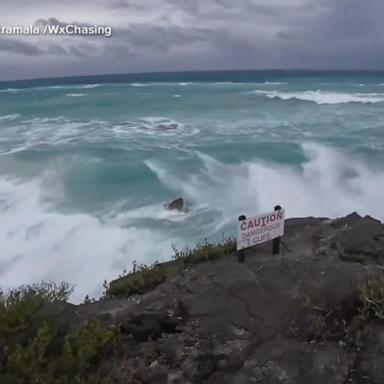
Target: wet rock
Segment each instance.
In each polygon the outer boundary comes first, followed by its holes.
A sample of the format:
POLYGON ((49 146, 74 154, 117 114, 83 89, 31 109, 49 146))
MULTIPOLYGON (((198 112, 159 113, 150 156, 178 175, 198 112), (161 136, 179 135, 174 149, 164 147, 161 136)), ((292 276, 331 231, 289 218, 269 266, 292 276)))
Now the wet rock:
POLYGON ((165 207, 169 210, 183 211, 185 209, 185 205, 184 200, 183 198, 179 198, 173 201, 168 204, 165 205, 165 207))

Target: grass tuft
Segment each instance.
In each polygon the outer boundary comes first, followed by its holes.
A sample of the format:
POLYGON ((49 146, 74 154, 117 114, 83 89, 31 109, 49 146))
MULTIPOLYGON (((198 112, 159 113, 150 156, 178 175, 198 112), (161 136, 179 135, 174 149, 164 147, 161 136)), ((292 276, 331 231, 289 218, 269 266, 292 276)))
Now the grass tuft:
POLYGON ((206 239, 201 243, 197 244, 194 248, 187 248, 183 250, 179 250, 173 245, 174 254, 173 259, 187 266, 196 264, 207 261, 219 259, 226 255, 233 253, 236 249, 236 241, 231 238, 226 238, 222 243, 216 244, 209 243, 206 239))
POLYGON ((128 297, 137 294, 143 294, 150 291, 158 285, 165 281, 168 275, 166 268, 162 264, 156 263, 150 266, 142 265, 138 266, 134 263, 134 272, 129 273, 110 283, 103 286, 107 289, 104 294, 105 298, 128 297))
POLYGON ((372 318, 380 320, 384 320, 384 278, 380 276, 374 276, 369 278, 363 286, 361 286, 359 298, 360 302, 360 309, 359 307, 360 316, 364 319, 368 319, 372 318))

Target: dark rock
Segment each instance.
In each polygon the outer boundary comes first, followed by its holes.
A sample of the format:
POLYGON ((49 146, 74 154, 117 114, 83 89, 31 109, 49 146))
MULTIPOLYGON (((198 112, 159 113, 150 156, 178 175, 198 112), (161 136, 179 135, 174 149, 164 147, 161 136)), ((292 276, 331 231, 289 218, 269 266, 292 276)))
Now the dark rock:
POLYGON ((346 225, 352 225, 361 220, 362 218, 357 212, 353 212, 345 217, 332 221, 332 226, 338 228, 342 227, 346 225))
POLYGON ((142 312, 133 314, 121 324, 120 328, 123 333, 132 335, 137 341, 144 341, 150 339, 157 339, 164 333, 172 333, 177 332, 176 328, 180 321, 176 318, 169 316, 167 312, 142 312))
POLYGON ((384 325, 376 324, 369 330, 369 334, 366 335, 365 346, 361 354, 357 368, 359 378, 366 379, 361 383, 378 384, 384 383, 384 325))
POLYGON ((347 261, 354 261, 364 263, 374 262, 383 265, 384 263, 384 226, 379 222, 369 217, 357 219, 350 222, 345 222, 343 229, 335 235, 334 242, 341 258, 347 261))
POLYGON ((272 384, 280 384, 284 383, 295 384, 322 384, 326 383, 339 384, 345 384, 344 380, 348 373, 348 361, 347 354, 341 347, 336 344, 330 344, 326 346, 315 346, 294 341, 287 341, 278 339, 264 344, 249 356, 244 363, 242 369, 234 375, 235 379, 227 382, 238 382, 249 383, 253 382, 260 383, 266 382, 272 384))
POLYGON ((165 205, 166 208, 170 210, 176 210, 181 212, 182 211, 185 209, 184 199, 182 198, 178 198, 170 203, 165 205))
MULTIPOLYGON (((126 344, 126 349, 137 358, 152 383, 215 384, 239 384, 258 383, 281 384, 345 384, 356 378, 356 383, 384 383, 384 328, 380 324, 372 328, 371 336, 367 336, 361 351, 347 348, 345 342, 354 322, 358 316, 359 288, 372 274, 381 275, 384 262, 384 229, 381 223, 371 218, 353 214, 338 220, 308 218, 288 220, 280 254, 272 256, 270 243, 246 250, 245 264, 238 263, 234 254, 216 260, 193 265, 181 271, 176 268, 169 278, 150 292, 136 296, 133 301, 123 299, 79 306, 79 310, 88 316, 101 311, 111 314, 113 323, 120 324, 124 335, 133 344, 126 344)), ((358 327, 369 325, 358 323, 358 327)))
POLYGON ((216 368, 216 363, 214 354, 213 349, 213 343, 208 339, 200 342, 196 344, 194 349, 192 352, 182 364, 182 371, 184 372, 184 376, 189 380, 194 383, 199 383, 203 382, 208 378, 215 372, 216 368))

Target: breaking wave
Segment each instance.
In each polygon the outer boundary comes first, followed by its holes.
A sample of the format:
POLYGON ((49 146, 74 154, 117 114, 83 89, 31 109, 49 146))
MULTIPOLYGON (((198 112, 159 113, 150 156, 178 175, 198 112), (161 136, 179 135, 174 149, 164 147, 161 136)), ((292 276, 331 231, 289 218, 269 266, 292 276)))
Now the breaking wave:
POLYGON ((110 206, 105 213, 63 212, 58 209, 60 197, 65 196, 65 192, 56 176, 45 174, 39 178, 28 181, 7 177, 0 177, 0 274, 3 288, 42 280, 69 281, 77 286, 72 301, 80 302, 87 293, 94 297, 100 294, 102 281, 114 278, 125 268, 129 269, 135 259, 139 263, 150 263, 158 259, 163 260, 170 259, 172 253, 171 246, 174 241, 179 246, 190 244, 192 231, 199 238, 221 238, 222 234, 234 234, 236 219, 240 214, 253 215, 271 210, 278 203, 286 209, 288 217, 310 216, 336 217, 356 211, 362 215, 369 214, 384 220, 384 208, 380 203, 384 186, 384 173, 335 149, 313 144, 306 144, 301 147, 306 159, 301 165, 291 166, 255 161, 230 164, 224 163, 197 151, 193 157, 200 165, 199 169, 186 177, 185 172, 177 171, 172 164, 151 160, 145 162, 147 166, 167 188, 171 190, 171 195, 184 197, 190 209, 187 213, 166 211, 160 198, 150 204, 132 209, 124 208, 124 204, 110 206))
POLYGON ((128 86, 135 87, 147 87, 151 85, 147 83, 131 83, 127 85, 130 85, 128 86))
POLYGON ((318 90, 316 91, 294 92, 265 91, 260 90, 256 90, 254 93, 265 96, 272 99, 289 100, 296 100, 312 102, 320 105, 323 104, 336 104, 359 103, 379 103, 384 101, 384 94, 378 93, 347 93, 323 91, 318 90))
POLYGON ((57 194, 57 185, 55 191, 50 191, 46 181, 42 179, 28 182, 22 182, 8 178, 0 178, 0 274, 3 288, 9 288, 23 284, 33 283, 40 280, 67 281, 77 286, 71 301, 79 302, 88 294, 95 297, 101 294, 103 281, 112 279, 119 275, 123 269, 129 269, 135 260, 140 263, 152 263, 157 259, 162 260, 169 259, 172 254, 172 240, 164 234, 156 230, 118 224, 118 220, 113 220, 84 213, 76 213, 68 214, 55 211, 54 207, 48 203, 52 198, 51 194, 57 194))
MULTIPOLYGON (((105 121, 93 120, 88 120, 80 121, 67 119, 62 116, 58 116, 50 118, 46 117, 42 118, 36 118, 18 121, 18 127, 6 126, 2 127, 3 138, 0 141, 0 154, 3 155, 20 152, 24 151, 43 144, 48 145, 55 145, 87 143, 105 143, 106 140, 110 140, 112 145, 117 139, 121 145, 125 140, 128 145, 131 139, 144 136, 165 137, 184 137, 193 136, 199 134, 200 130, 192 126, 164 117, 144 117, 135 121, 124 121, 117 124, 105 121)), ((19 118, 19 115, 8 115, 6 116, 0 116, 0 122, 4 121, 8 122, 19 118)))
POLYGON ((272 209, 277 204, 284 206, 289 217, 315 216, 335 218, 356 211, 362 215, 369 214, 384 220, 384 207, 378 205, 384 188, 384 174, 382 170, 377 170, 334 149, 315 144, 302 144, 302 150, 307 160, 298 167, 261 162, 244 162, 240 164, 224 164, 209 156, 198 152, 197 155, 202 164, 201 172, 186 178, 179 178, 169 169, 157 162, 147 162, 147 166, 155 173, 163 184, 169 186, 197 206, 206 207, 216 212, 215 232, 230 224, 241 214, 255 215, 272 209))
POLYGON ((18 114, 9 114, 11 115, 7 115, 1 116, 0 114, 0 122, 3 121, 13 121, 19 118, 21 116, 18 114))
POLYGON ((162 117, 145 117, 147 118, 142 118, 137 121, 129 121, 114 125, 111 129, 115 134, 121 137, 133 134, 140 134, 162 136, 191 136, 200 133, 199 129, 195 128, 189 126, 174 120, 162 117))
POLYGON ((82 87, 85 89, 91 89, 96 88, 100 86, 100 84, 89 84, 82 87))
POLYGON ((68 97, 81 97, 86 96, 85 94, 81 93, 69 93, 65 95, 68 97))
POLYGON ((0 92, 7 93, 18 93, 22 91, 22 89, 17 89, 10 88, 6 89, 0 89, 0 92))
POLYGON ((284 82, 276 82, 266 81, 262 83, 256 83, 259 85, 267 85, 265 86, 272 85, 285 85, 288 83, 284 82))

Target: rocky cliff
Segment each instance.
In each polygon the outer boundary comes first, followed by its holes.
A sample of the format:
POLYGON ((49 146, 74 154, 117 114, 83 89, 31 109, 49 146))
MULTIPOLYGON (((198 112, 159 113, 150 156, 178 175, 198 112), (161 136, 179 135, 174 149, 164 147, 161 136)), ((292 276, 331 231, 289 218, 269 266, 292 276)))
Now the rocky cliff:
POLYGON ((112 345, 102 349, 95 364, 87 368, 103 383, 174 383, 245 384, 249 383, 298 384, 384 383, 384 281, 382 274, 384 259, 384 225, 372 218, 353 214, 342 219, 308 218, 288 220, 279 255, 272 255, 270 243, 247 250, 244 263, 239 263, 236 254, 229 245, 216 248, 206 244, 201 246, 195 261, 193 252, 177 255, 176 261, 149 269, 141 268, 137 273, 122 277, 109 285, 106 299, 77 306, 67 305, 62 308, 62 317, 67 319, 71 327, 78 328, 92 318, 97 318, 106 327, 112 327, 119 335, 112 345))

